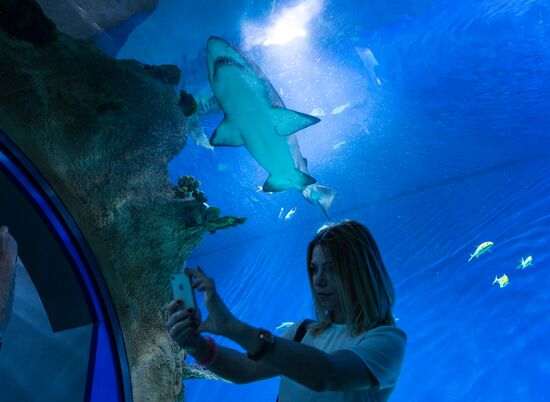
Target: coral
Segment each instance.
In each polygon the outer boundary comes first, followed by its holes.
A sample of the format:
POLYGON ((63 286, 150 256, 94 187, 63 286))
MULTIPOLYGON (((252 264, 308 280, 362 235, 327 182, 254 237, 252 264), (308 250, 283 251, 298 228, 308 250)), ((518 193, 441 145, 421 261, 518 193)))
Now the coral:
POLYGON ((195 200, 201 203, 206 203, 207 199, 205 193, 198 189, 201 183, 194 178, 194 176, 183 176, 178 179, 177 186, 173 188, 175 196, 187 200, 195 200))
POLYGON ((194 176, 183 176, 178 179, 177 186, 175 189, 176 195, 182 198, 184 198, 192 195, 193 192, 197 190, 201 183, 194 178, 194 176))
MULTIPOLYGON (((183 265, 191 251, 201 243, 205 233, 232 227, 245 222, 244 218, 220 216, 220 210, 200 202, 188 202, 176 193, 168 178, 167 163, 184 148, 188 127, 181 110, 180 98, 171 86, 136 61, 110 59, 92 43, 74 40, 59 32, 57 39, 44 46, 30 44, 26 36, 9 35, 0 29, 0 120, 2 128, 43 174, 67 207, 90 246, 111 294, 121 326, 130 368, 135 402, 183 400, 181 352, 168 336, 165 325, 167 315, 166 308, 171 298, 168 276, 183 265)), ((28 25, 49 26, 46 22, 29 19, 25 13, 18 13, 10 23, 22 31, 35 29, 28 25)), ((200 183, 193 178, 184 180, 184 187, 199 199, 206 198, 198 189, 200 183)))
POLYGON ((188 117, 196 113, 198 107, 197 103, 191 94, 183 90, 180 91, 180 96, 179 105, 185 116, 188 117))
POLYGON ((216 208, 211 207, 206 211, 210 213, 208 223, 205 227, 211 234, 215 234, 216 230, 225 229, 236 226, 242 224, 246 221, 246 218, 242 218, 230 216, 227 216, 220 218, 219 217, 220 210, 216 208))

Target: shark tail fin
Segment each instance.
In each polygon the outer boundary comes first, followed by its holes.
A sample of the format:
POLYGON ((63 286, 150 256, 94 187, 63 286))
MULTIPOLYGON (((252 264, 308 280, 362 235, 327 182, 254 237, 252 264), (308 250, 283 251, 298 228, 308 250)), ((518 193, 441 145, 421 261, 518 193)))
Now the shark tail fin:
POLYGON ((337 194, 335 190, 325 186, 317 185, 317 189, 319 193, 319 199, 317 202, 327 219, 330 221, 331 219, 328 214, 328 210, 337 194))
POLYGON ((242 146, 246 143, 240 132, 234 127, 229 123, 227 118, 225 118, 219 125, 214 132, 209 142, 211 146, 231 146, 235 147, 242 146))
POLYGON ((275 107, 271 109, 271 114, 277 135, 282 136, 287 136, 314 124, 318 123, 321 120, 317 117, 284 108, 275 107))

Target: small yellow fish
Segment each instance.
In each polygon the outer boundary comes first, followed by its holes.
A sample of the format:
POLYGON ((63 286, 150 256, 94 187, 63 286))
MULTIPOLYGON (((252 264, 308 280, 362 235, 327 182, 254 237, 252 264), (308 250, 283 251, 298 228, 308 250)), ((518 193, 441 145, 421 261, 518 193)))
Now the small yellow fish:
POLYGON ((521 260, 520 264, 517 268, 517 269, 521 268, 522 270, 529 266, 534 266, 532 263, 533 259, 532 256, 529 256, 525 259, 521 258, 521 260))
POLYGON ((292 208, 287 214, 286 213, 285 220, 289 220, 292 219, 292 218, 295 213, 297 209, 297 207, 292 208))
POLYGON ((509 279, 506 274, 503 274, 499 279, 496 275, 494 281, 492 284, 493 286, 496 282, 497 283, 500 285, 500 288, 503 288, 509 284, 509 279))
POLYGON ((472 260, 474 257, 477 258, 484 253, 491 250, 490 249, 494 243, 492 242, 485 242, 481 244, 480 244, 475 251, 474 254, 470 254, 470 258, 468 261, 468 262, 472 260))

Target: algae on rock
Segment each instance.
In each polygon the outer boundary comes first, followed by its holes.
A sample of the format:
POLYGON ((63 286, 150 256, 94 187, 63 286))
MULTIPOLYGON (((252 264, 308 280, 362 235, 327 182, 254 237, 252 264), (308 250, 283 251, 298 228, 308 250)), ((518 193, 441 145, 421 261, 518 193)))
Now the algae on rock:
MULTIPOLYGON (((219 209, 176 197, 168 177, 167 163, 181 151, 186 141, 186 122, 171 78, 135 61, 110 59, 91 43, 72 39, 59 32, 52 41, 39 46, 9 34, 0 27, 0 126, 33 162, 47 179, 68 208, 90 245, 113 298, 122 329, 130 366, 134 400, 138 402, 183 400, 183 354, 169 338, 165 327, 166 307, 170 300, 169 275, 181 266, 191 251, 199 245, 206 231, 213 232, 243 223, 244 218, 220 217, 219 209)), ((201 374, 195 369, 193 376, 201 374)))

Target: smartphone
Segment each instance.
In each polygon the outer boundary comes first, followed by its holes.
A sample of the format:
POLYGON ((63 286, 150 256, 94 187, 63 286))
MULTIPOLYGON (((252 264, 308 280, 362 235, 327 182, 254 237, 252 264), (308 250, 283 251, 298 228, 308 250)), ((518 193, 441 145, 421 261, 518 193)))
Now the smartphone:
POLYGON ((195 294, 192 288, 192 280, 191 276, 185 273, 171 274, 171 280, 173 296, 173 300, 182 300, 185 308, 192 308, 196 309, 196 305, 195 294))

